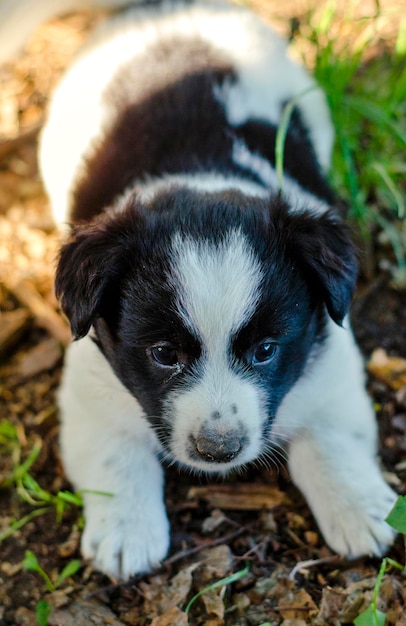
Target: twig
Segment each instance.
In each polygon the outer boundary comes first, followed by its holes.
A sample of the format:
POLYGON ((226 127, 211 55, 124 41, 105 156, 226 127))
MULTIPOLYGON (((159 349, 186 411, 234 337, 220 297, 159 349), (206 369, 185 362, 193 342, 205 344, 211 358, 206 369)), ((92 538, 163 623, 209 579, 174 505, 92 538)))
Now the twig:
POLYGON ((7 289, 25 306, 29 309, 38 325, 46 330, 66 347, 71 342, 71 334, 69 329, 62 319, 53 308, 40 294, 33 283, 26 279, 16 281, 5 278, 4 283, 7 289))
POLYGON ((17 136, 10 138, 5 139, 0 141, 0 160, 4 158, 8 154, 19 147, 26 142, 32 139, 35 139, 37 135, 42 127, 43 123, 43 119, 30 127, 21 130, 21 131, 17 136))
POLYGON ((202 550, 226 543, 226 544, 242 534, 246 531, 245 527, 241 527, 236 530, 228 534, 206 543, 200 544, 192 548, 185 549, 178 552, 162 562, 162 567, 169 565, 171 565, 177 561, 197 553, 202 550))
POLYGON ((298 562, 295 566, 291 571, 289 575, 289 580, 294 580, 298 572, 303 569, 316 566, 322 564, 335 562, 339 560, 339 558, 337 555, 333 555, 333 556, 316 559, 312 559, 304 561, 298 562))
POLYGON ((31 316, 27 310, 23 309, 17 309, 17 310, 4 313, 0 312, 0 355, 6 354, 19 340, 29 323, 31 316))

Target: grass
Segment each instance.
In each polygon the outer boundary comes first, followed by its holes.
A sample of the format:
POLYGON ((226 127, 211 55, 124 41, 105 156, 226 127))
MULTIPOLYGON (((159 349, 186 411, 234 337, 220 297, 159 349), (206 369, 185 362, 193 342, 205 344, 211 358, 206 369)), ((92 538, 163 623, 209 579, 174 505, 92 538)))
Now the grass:
POLYGON ((32 551, 27 550, 24 557, 23 566, 27 571, 34 571, 42 578, 46 591, 51 593, 57 590, 65 580, 76 573, 81 566, 81 560, 72 560, 65 566, 54 581, 51 578, 40 565, 38 559, 32 551))
POLYGON ((372 601, 366 609, 358 615, 354 621, 354 626, 384 626, 386 621, 387 615, 386 613, 378 609, 378 600, 381 584, 385 574, 392 568, 398 569, 403 572, 404 568, 402 565, 392 559, 385 557, 382 560, 373 591, 372 601))
POLYGON ((184 611, 187 615, 189 613, 192 606, 198 598, 207 593, 218 588, 224 588, 229 585, 239 580, 248 574, 249 570, 248 565, 246 567, 224 578, 215 581, 201 590, 193 596, 186 606, 184 611))
MULTIPOLYGON (((378 609, 378 601, 381 584, 385 574, 392 568, 399 570, 405 573, 405 567, 396 561, 388 557, 382 559, 381 564, 374 587, 372 600, 368 607, 361 613, 357 617, 354 621, 354 626, 385 626, 387 614, 378 609)), ((406 534, 406 496, 399 496, 388 516, 386 519, 387 523, 400 533, 406 534)))
MULTIPOLYGON (((77 573, 81 566, 81 560, 72 560, 64 567, 54 581, 41 566, 35 554, 31 551, 27 550, 22 564, 23 568, 36 573, 42 578, 46 591, 51 594, 59 588, 65 580, 77 573)), ((41 599, 36 606, 36 619, 39 626, 48 626, 48 619, 52 611, 52 605, 45 599, 41 599)))
POLYGON ((31 520, 50 511, 55 510, 57 521, 60 522, 66 509, 72 505, 81 508, 83 504, 81 494, 63 491, 53 494, 41 487, 32 475, 31 470, 41 451, 42 443, 39 437, 35 437, 30 450, 26 451, 22 442, 25 441, 25 435, 21 436, 19 428, 8 419, 3 419, 0 423, 0 453, 11 460, 6 474, 0 476, 0 489, 12 489, 17 495, 19 500, 31 506, 32 510, 27 515, 12 522, 0 533, 0 543, 20 529, 31 520))
POLYGON ((5 474, 0 474, 0 489, 10 489, 14 491, 20 501, 31 506, 32 510, 24 516, 9 523, 7 527, 0 531, 0 543, 15 533, 33 519, 54 510, 58 524, 62 521, 65 511, 71 507, 75 507, 79 510, 78 524, 81 529, 84 523, 82 518, 83 498, 83 493, 91 493, 107 497, 113 497, 111 493, 95 490, 83 490, 76 492, 61 490, 54 494, 42 487, 32 474, 32 468, 42 449, 42 442, 39 436, 35 437, 29 451, 24 444, 26 438, 22 425, 18 426, 7 419, 2 419, 0 423, 0 454, 10 459, 8 469, 5 474))
POLYGON ((405 226, 406 208, 405 195, 406 165, 404 156, 406 145, 406 19, 397 21, 397 29, 389 38, 385 35, 389 20, 393 24, 396 17, 385 12, 385 7, 376 1, 374 14, 366 15, 361 12, 359 0, 345 2, 344 14, 337 18, 337 0, 328 0, 321 11, 310 11, 301 27, 296 45, 300 54, 314 57, 314 75, 327 96, 336 133, 331 182, 340 195, 349 204, 349 217, 356 222, 365 239, 378 232, 392 247, 394 257, 393 278, 398 285, 406 286, 406 230, 405 226))

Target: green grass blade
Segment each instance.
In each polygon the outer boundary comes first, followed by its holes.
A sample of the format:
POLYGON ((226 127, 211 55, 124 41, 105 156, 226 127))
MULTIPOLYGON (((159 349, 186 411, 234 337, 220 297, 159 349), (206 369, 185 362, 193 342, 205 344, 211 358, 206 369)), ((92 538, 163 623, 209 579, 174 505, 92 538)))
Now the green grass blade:
POLYGON ((367 118, 379 127, 384 126, 406 147, 406 133, 399 124, 395 123, 393 120, 383 107, 378 105, 363 97, 359 96, 354 96, 346 95, 346 101, 347 105, 352 108, 362 116, 367 118))
POLYGON ((399 29, 395 46, 396 53, 400 56, 406 55, 406 18, 403 18, 400 22, 399 29))
POLYGON ((83 500, 80 494, 81 493, 74 493, 67 491, 59 491, 56 497, 65 503, 74 505, 78 507, 83 507, 83 500))
POLYGON ((403 196, 401 192, 396 185, 383 166, 379 163, 373 163, 372 167, 379 175, 387 187, 391 194, 397 207, 397 212, 399 219, 404 218, 406 214, 405 207, 405 202, 403 196))
POLYGON ((47 513, 52 509, 49 507, 42 507, 44 508, 37 509, 28 514, 22 518, 11 523, 9 527, 0 533, 0 543, 6 539, 11 536, 29 522, 35 518, 47 513))
POLYGON ((77 573, 81 566, 81 560, 72 560, 64 567, 62 571, 59 575, 55 583, 55 589, 59 588, 59 587, 64 580, 77 573))
POLYGON ((302 98, 310 92, 318 88, 318 85, 312 85, 290 100, 285 106, 283 110, 281 120, 278 127, 275 144, 275 154, 277 177, 279 189, 282 193, 283 189, 284 159, 284 151, 287 133, 291 117, 295 107, 302 98))
POLYGON ((226 577, 214 582, 203 589, 193 596, 186 606, 184 610, 185 613, 188 614, 192 606, 196 601, 200 597, 207 592, 215 589, 221 587, 231 584, 239 580, 246 575, 249 571, 249 567, 247 565, 245 568, 234 573, 226 577))
POLYGON ((33 571, 39 574, 43 580, 45 584, 47 591, 52 592, 55 590, 55 586, 47 574, 44 570, 40 565, 37 558, 33 552, 27 549, 22 565, 28 571, 33 571))
POLYGON ((46 600, 40 600, 37 604, 35 613, 37 622, 39 626, 48 626, 49 622, 49 617, 52 611, 52 608, 46 600))

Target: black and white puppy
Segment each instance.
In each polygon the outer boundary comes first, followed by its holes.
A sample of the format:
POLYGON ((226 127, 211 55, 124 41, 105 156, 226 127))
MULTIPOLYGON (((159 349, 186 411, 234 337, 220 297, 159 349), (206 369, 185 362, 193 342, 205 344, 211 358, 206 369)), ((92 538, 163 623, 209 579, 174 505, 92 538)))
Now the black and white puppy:
MULTIPOLYGON (((67 473, 77 489, 112 493, 112 497, 84 492, 86 524, 81 548, 100 570, 120 578, 150 570, 165 557, 169 544, 169 527, 163 499, 162 459, 198 473, 221 473, 271 459, 278 446, 287 445, 292 478, 307 499, 327 543, 341 555, 381 554, 390 545, 394 534, 384 520, 396 496, 383 480, 376 457, 376 425, 372 405, 364 389, 363 365, 346 318, 357 274, 354 250, 346 227, 332 205, 334 198, 324 176, 330 162, 333 132, 324 96, 304 70, 289 58, 284 42, 256 16, 241 7, 216 3, 164 3, 130 8, 105 21, 54 94, 40 149, 41 169, 57 220, 76 224, 61 252, 55 285, 76 340, 68 350, 60 395, 62 455, 67 473), (300 95, 285 143, 283 190, 280 194, 275 168, 275 139, 284 104, 300 95)), ((57 2, 58 10, 74 8, 74 1, 57 2)), ((115 0, 95 4, 121 5, 115 0)))

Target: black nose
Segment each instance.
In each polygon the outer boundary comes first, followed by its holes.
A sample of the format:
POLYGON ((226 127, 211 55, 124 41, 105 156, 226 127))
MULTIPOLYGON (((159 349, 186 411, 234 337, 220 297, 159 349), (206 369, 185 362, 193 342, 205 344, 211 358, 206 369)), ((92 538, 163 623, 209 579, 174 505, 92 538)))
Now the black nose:
POLYGON ((196 449, 201 458, 210 462, 228 462, 237 456, 241 449, 241 440, 238 434, 232 433, 228 435, 206 436, 200 436, 196 439, 195 444, 196 449))

